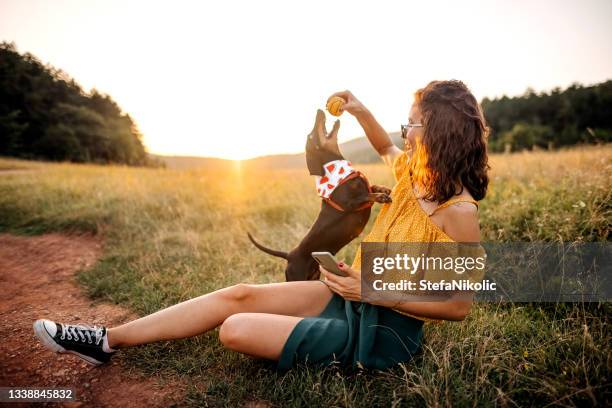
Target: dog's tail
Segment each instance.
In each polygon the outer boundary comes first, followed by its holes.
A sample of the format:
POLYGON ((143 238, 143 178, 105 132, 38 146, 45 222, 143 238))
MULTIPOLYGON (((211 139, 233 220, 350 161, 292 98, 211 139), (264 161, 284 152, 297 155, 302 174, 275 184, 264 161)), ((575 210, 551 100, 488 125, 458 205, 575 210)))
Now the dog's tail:
POLYGON ((247 234, 251 242, 259 249, 271 255, 285 259, 288 259, 288 253, 286 252, 271 249, 264 246, 257 242, 248 231, 247 234))

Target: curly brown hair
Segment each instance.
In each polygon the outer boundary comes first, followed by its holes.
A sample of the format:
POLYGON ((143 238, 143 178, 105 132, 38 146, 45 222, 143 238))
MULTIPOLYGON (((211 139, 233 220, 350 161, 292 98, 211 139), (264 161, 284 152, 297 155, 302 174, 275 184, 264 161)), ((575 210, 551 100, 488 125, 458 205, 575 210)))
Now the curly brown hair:
POLYGON ((442 203, 459 193, 466 187, 475 200, 481 200, 485 197, 489 181, 487 172, 491 168, 488 164, 487 141, 490 130, 487 125, 480 105, 464 83, 457 80, 432 81, 425 87, 414 92, 415 101, 421 112, 424 129, 423 137, 417 141, 417 147, 409 166, 413 178, 426 192, 425 199, 442 203))

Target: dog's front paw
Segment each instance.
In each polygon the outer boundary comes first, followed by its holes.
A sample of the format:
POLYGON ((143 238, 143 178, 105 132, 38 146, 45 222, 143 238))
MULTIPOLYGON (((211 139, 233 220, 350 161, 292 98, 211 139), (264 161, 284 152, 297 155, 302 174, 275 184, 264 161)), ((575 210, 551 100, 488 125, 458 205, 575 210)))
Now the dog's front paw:
POLYGON ((372 192, 377 193, 383 193, 387 195, 391 195, 391 189, 388 188, 384 186, 376 185, 372 185, 371 188, 372 192))
POLYGON ((377 202, 382 203, 391 203, 392 201, 390 194, 384 193, 382 193, 377 200, 377 202))
POLYGON ((381 203, 388 203, 392 202, 391 196, 389 194, 383 193, 376 193, 372 192, 374 193, 370 193, 369 198, 371 201, 381 203))

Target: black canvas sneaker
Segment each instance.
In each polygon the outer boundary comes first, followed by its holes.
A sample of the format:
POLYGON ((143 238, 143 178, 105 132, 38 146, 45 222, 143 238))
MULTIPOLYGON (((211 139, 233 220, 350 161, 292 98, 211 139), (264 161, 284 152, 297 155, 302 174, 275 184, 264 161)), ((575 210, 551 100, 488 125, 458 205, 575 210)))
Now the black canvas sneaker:
POLYGON ((94 365, 99 365, 109 361, 114 352, 106 352, 103 348, 103 340, 106 334, 106 328, 102 326, 90 326, 79 324, 74 325, 58 323, 45 319, 41 319, 34 322, 33 326, 35 334, 46 347, 51 350, 60 353, 71 353, 94 365))

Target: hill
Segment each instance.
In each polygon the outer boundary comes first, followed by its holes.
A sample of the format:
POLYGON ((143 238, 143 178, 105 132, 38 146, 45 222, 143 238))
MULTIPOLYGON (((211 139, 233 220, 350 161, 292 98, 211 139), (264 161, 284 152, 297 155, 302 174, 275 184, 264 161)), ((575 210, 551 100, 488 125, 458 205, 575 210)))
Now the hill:
MULTIPOLYGON (((208 157, 151 155, 154 159, 165 163, 166 167, 172 169, 224 168, 229 168, 235 166, 234 161, 230 160, 208 157)), ((262 156, 242 161, 241 166, 260 169, 273 169, 306 168, 306 165, 304 153, 296 154, 283 154, 262 156)), ((353 163, 359 164, 380 163, 380 158, 366 137, 360 137, 340 144, 340 150, 345 157, 353 163)), ((403 142, 398 131, 389 134, 395 145, 402 149, 403 142)))

